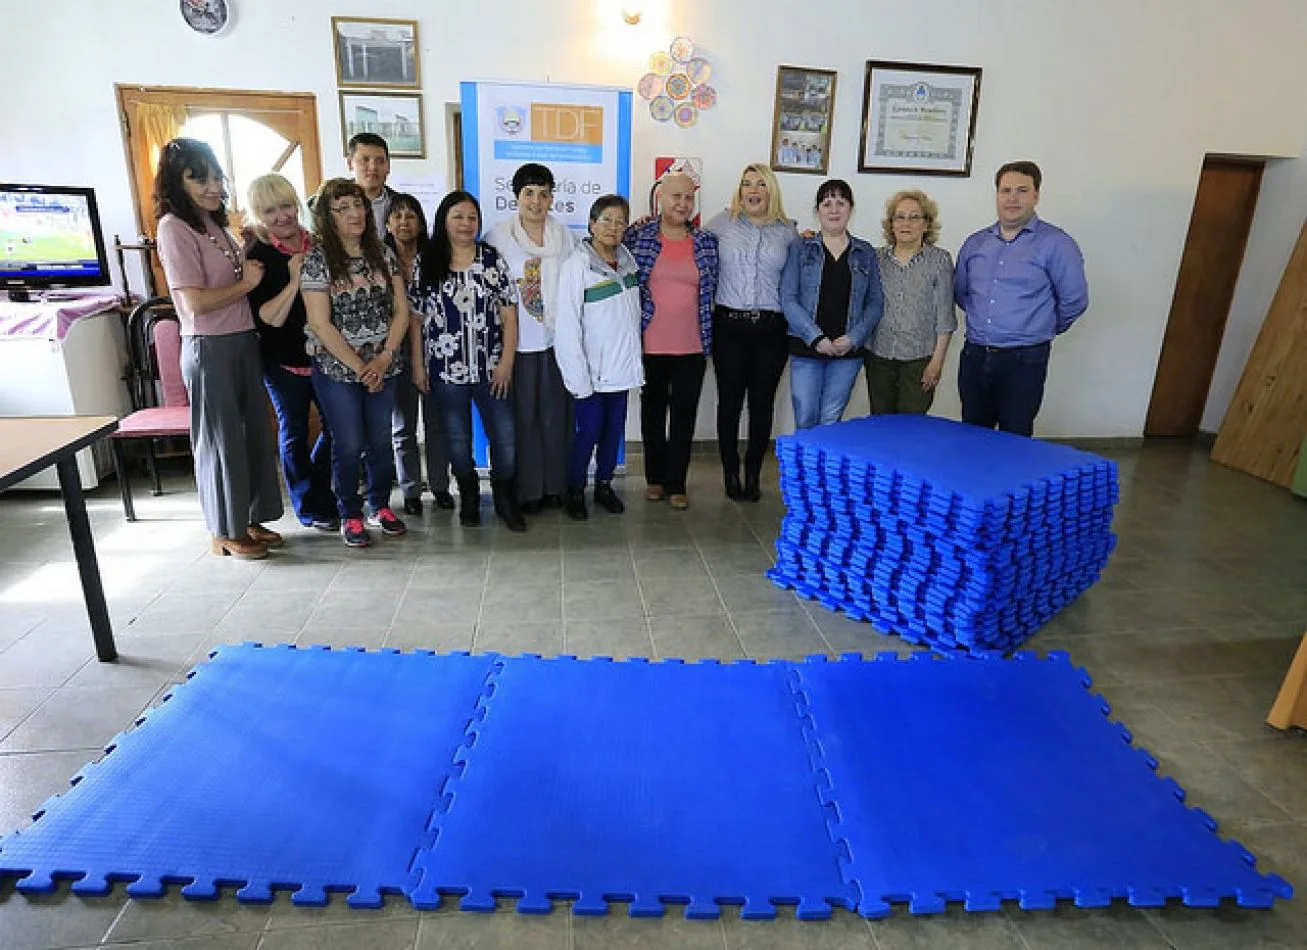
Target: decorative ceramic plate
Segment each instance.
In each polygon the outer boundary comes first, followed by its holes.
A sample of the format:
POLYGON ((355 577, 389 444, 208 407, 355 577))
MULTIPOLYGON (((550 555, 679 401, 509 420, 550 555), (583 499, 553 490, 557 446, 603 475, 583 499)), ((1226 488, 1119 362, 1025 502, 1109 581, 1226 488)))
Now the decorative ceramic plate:
POLYGON ((673 59, 680 63, 686 63, 694 56, 694 43, 689 37, 681 36, 674 39, 670 45, 669 50, 673 59))
POLYGON ((220 33, 228 25, 230 14, 226 0, 180 0, 180 12, 187 25, 196 32, 206 35, 214 35, 220 33))
POLYGON ((647 100, 651 100, 663 92, 664 81, 662 77, 655 73, 650 72, 644 75, 640 80, 637 87, 640 96, 647 100))
POLYGON ((653 99, 649 105, 649 110, 651 115, 655 121, 664 122, 668 121, 672 116, 676 108, 675 103, 671 99, 664 95, 660 95, 653 99))
POLYGON ((699 113, 697 109, 692 104, 686 103, 682 103, 675 108, 674 117, 675 124, 682 128, 688 128, 694 125, 697 121, 699 113))
POLYGON ((649 65, 650 71, 659 75, 667 75, 673 67, 673 61, 671 57, 668 53, 659 51, 654 53, 650 56, 649 65))
POLYGON ((690 99, 699 110, 706 110, 710 109, 715 105, 717 98, 717 94, 714 87, 707 85, 697 85, 693 91, 690 99))
POLYGON ((671 98, 678 101, 686 99, 690 94, 692 85, 688 77, 682 73, 674 73, 666 79, 666 94, 671 98))
POLYGON ((700 85, 707 83, 711 76, 712 70, 711 62, 701 57, 694 57, 685 65, 685 72, 693 84, 700 85))

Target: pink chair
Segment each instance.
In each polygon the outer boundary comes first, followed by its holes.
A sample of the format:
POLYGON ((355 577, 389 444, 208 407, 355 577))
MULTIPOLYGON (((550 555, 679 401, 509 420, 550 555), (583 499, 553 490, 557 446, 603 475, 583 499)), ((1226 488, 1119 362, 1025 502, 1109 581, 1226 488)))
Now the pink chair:
POLYGON ((180 368, 181 337, 179 323, 169 297, 156 297, 145 301, 134 309, 128 319, 129 387, 135 411, 120 421, 118 430, 110 436, 126 521, 136 520, 124 445, 130 440, 146 439, 147 459, 154 496, 162 493, 153 439, 165 437, 190 438, 190 414, 188 396, 180 368), (163 405, 157 405, 161 393, 163 405))

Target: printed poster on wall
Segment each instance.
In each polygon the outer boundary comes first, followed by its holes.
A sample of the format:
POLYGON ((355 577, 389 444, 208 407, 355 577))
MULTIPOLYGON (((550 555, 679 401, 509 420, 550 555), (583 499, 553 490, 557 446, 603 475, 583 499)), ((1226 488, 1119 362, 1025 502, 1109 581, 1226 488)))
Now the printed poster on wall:
POLYGON ((631 91, 607 87, 495 82, 462 82, 461 97, 464 182, 467 190, 477 196, 482 208, 483 231, 517 212, 511 184, 513 174, 523 163, 536 162, 548 166, 556 179, 553 213, 579 235, 588 234, 588 211, 595 198, 613 192, 630 199, 631 91))

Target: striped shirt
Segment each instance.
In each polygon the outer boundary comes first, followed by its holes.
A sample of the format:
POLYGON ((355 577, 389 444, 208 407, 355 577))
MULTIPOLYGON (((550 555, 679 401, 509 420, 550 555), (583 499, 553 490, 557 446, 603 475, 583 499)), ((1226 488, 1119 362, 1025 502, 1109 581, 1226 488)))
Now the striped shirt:
POLYGON ((954 332, 958 328, 953 297, 953 263, 948 251, 933 245, 926 245, 905 265, 898 262, 891 247, 881 247, 876 250, 884 296, 884 313, 872 339, 871 352, 882 358, 900 360, 916 360, 930 357, 934 351, 938 334, 954 332))
POLYGON ((726 210, 711 219, 704 228, 717 236, 720 272, 716 298, 716 304, 735 310, 758 310, 781 311, 780 281, 790 244, 798 238, 794 224, 788 221, 771 223, 759 228, 745 216, 734 217, 726 210))

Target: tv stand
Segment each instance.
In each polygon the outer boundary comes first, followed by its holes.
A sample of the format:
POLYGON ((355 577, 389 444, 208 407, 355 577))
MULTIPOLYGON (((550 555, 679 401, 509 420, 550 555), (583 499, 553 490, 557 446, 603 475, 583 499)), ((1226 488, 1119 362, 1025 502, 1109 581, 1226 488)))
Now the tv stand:
POLYGON ((12 302, 26 303, 33 301, 32 292, 26 289, 10 289, 8 292, 8 299, 12 302))

